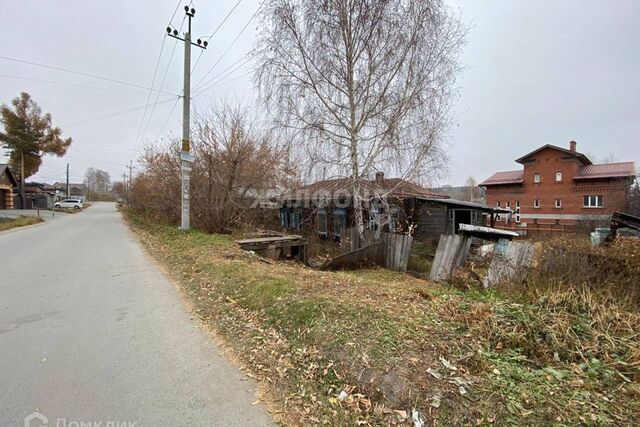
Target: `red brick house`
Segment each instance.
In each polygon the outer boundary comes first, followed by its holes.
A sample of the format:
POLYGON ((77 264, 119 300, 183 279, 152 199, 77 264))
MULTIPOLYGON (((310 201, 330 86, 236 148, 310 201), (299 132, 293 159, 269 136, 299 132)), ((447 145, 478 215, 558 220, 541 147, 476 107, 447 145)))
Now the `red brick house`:
POLYGON ((567 231, 574 230, 580 225, 591 226, 600 222, 607 221, 612 213, 623 208, 627 202, 631 184, 635 177, 635 167, 633 162, 594 164, 583 154, 576 150, 576 141, 571 141, 568 149, 548 144, 541 147, 516 160, 524 167, 519 170, 497 172, 480 184, 486 191, 486 202, 488 206, 493 206, 510 208, 514 213, 510 216, 502 216, 494 226, 503 228, 544 231, 567 231))

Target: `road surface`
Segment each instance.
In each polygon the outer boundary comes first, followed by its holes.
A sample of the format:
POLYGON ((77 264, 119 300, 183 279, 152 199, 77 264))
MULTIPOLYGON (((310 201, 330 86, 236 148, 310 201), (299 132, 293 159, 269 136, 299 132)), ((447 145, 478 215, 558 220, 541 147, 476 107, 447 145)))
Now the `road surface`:
POLYGON ((139 426, 256 426, 271 425, 272 421, 264 406, 256 404, 255 385, 223 357, 220 350, 187 311, 175 288, 147 257, 111 203, 98 203, 85 211, 39 226, 0 234, 0 426, 23 426, 25 417, 34 412, 32 425, 71 426, 116 422, 139 426))

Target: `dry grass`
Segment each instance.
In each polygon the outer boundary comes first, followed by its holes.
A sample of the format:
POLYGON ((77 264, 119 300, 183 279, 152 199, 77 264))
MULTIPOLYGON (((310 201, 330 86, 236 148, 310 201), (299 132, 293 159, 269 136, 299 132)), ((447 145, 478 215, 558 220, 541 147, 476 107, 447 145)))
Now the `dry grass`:
POLYGON ((13 219, 4 218, 0 218, 0 231, 5 231, 13 228, 31 225, 43 222, 43 219, 39 217, 25 216, 20 216, 20 217, 13 219))
POLYGON ((199 317, 225 339, 249 375, 260 381, 275 418, 288 425, 411 425, 411 410, 418 410, 430 425, 526 425, 629 424, 640 411, 640 394, 637 381, 637 318, 634 313, 610 304, 587 291, 580 297, 572 291, 546 293, 547 300, 532 301, 499 292, 460 291, 378 268, 351 272, 320 272, 292 263, 267 263, 236 248, 228 236, 210 235, 195 231, 183 233, 125 212, 144 244, 161 263, 166 264, 191 301, 199 317))

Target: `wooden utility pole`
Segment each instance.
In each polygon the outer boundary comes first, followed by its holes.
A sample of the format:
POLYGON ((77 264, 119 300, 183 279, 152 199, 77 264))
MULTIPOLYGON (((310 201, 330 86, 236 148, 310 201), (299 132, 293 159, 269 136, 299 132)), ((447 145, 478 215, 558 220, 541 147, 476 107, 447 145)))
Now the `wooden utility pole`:
POLYGON ((129 169, 129 189, 131 192, 132 188, 132 160, 130 160, 129 169))
POLYGON ((180 229, 187 230, 190 228, 190 208, 189 201, 190 177, 191 167, 194 161, 194 157, 190 152, 190 85, 191 63, 191 44, 206 50, 207 42, 200 39, 197 40, 197 44, 191 42, 191 21, 195 14, 195 8, 184 7, 188 20, 188 29, 183 38, 178 36, 178 30, 167 26, 167 32, 169 36, 177 39, 183 41, 185 46, 184 57, 183 86, 183 126, 182 135, 181 168, 182 173, 181 224, 180 229))

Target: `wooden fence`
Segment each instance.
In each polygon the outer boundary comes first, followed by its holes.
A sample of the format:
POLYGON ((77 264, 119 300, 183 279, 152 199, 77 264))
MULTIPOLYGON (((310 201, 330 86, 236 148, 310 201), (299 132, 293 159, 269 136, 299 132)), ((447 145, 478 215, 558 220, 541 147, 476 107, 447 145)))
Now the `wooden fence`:
MULTIPOLYGON (((333 270, 357 268, 367 264, 373 264, 380 265, 392 270, 406 272, 413 239, 410 235, 383 233, 379 239, 372 242, 372 244, 365 234, 365 244, 361 247, 342 254, 326 262, 321 268, 324 270, 333 270)), ((349 232, 350 236, 354 233, 349 232)))
POLYGON ((382 242, 384 253, 384 259, 385 267, 392 270, 406 272, 411 248, 413 241, 413 237, 405 234, 395 234, 385 233, 382 237, 382 242))

